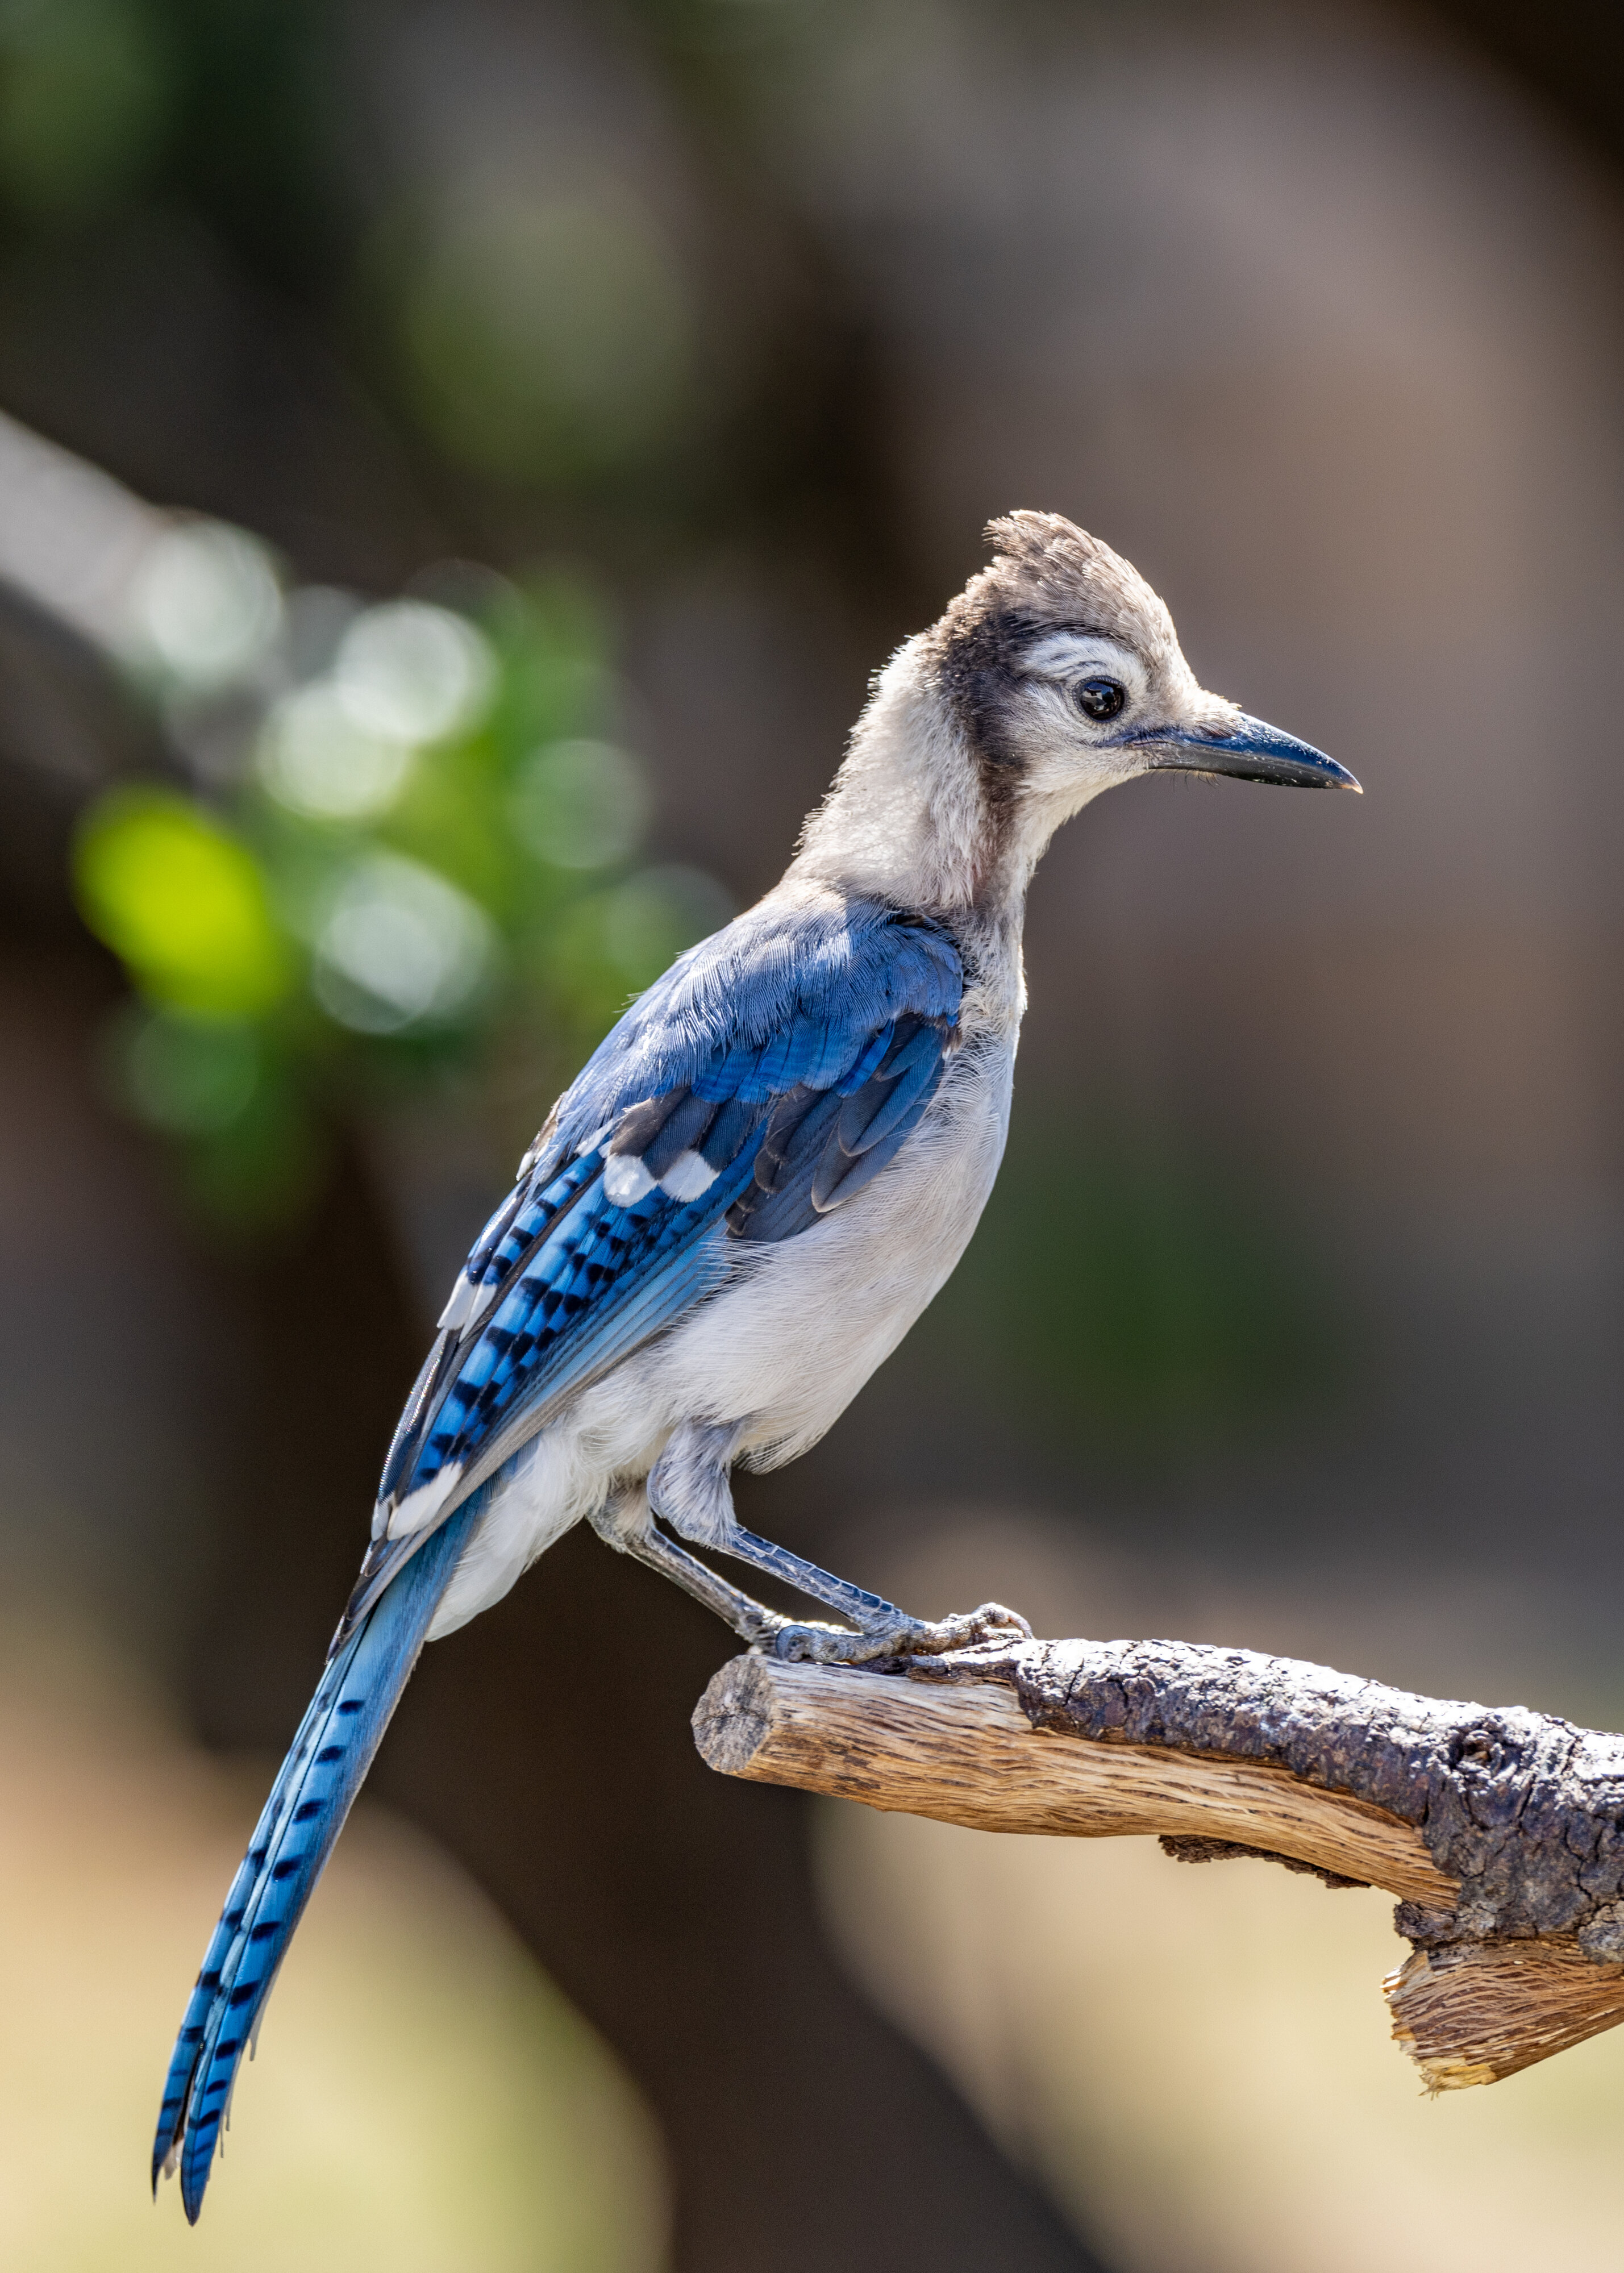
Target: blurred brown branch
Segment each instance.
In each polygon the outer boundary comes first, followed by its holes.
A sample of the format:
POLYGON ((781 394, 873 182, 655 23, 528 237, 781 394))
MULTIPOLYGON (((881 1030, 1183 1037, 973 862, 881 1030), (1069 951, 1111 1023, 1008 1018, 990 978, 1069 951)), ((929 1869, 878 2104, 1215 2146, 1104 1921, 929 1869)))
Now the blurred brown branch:
POLYGON ((1395 1922, 1414 1951, 1384 1984, 1396 2035, 1434 2091, 1497 2081, 1624 2019, 1624 1738, 1525 1711, 1429 1699, 1292 1660, 1173 1642, 1059 1642, 963 1653, 887 1673, 739 1656, 716 1673, 692 1715, 700 1756, 722 1774, 797 1787, 984 1829, 1081 1836, 1159 1834, 1171 1855, 1194 1862, 1247 1854, 1313 1871, 1333 1886, 1378 1886, 1401 1897, 1395 1922))

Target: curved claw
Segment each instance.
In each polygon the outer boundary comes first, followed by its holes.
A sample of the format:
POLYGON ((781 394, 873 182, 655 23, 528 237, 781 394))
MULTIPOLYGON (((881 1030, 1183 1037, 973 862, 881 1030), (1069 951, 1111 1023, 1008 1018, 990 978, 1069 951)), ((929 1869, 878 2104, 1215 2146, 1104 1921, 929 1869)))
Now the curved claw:
POLYGON ((1026 1641, 1033 1639, 1033 1631, 1027 1618, 999 1603, 989 1601, 971 1613, 954 1615, 924 1629, 931 1639, 919 1645, 937 1653, 970 1647, 1007 1634, 1026 1641))

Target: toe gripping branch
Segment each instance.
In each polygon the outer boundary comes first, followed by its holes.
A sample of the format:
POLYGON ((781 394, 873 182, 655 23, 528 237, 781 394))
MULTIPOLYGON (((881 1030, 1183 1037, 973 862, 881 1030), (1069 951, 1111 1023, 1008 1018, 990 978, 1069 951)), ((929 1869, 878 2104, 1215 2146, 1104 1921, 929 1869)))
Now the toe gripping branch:
POLYGON ((930 1622, 914 1618, 887 1603, 879 1604, 880 1616, 860 1632, 816 1623, 783 1623, 758 1647, 767 1647, 781 1662, 873 1666, 887 1660, 932 1669, 946 1654, 996 1642, 1008 1645, 1033 1639, 1030 1625, 1022 1617, 1000 1604, 988 1602, 975 1610, 930 1622))

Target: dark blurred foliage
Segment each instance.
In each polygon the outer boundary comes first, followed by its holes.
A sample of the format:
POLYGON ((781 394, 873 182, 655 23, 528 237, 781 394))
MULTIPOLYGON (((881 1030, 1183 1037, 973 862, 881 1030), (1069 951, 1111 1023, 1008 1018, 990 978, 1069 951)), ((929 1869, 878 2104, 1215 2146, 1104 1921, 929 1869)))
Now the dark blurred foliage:
POLYGON ((347 134, 338 80, 336 12, 321 0, 246 0, 219 7, 206 0, 72 0, 50 7, 12 0, 1 17, 0 146, 14 248, 32 237, 63 242, 122 215, 138 200, 191 206, 207 219, 245 270, 272 285, 312 300, 342 279, 356 218, 339 154, 347 134))
POLYGON ((1042 1110, 1042 1100, 1014 1129, 999 1183, 966 1257, 898 1358, 914 1398, 942 1416, 982 1402, 1037 1437, 1053 1458, 1084 1456, 1151 1474, 1186 1459, 1192 1445, 1288 1429, 1334 1394, 1349 1353, 1347 1320, 1306 1234, 1263 1202, 1243 1167, 1181 1152, 1154 1130, 1104 1127, 1082 1111, 1042 1110))
MULTIPOLYGON (((882 464, 864 413, 877 383, 859 315, 752 147, 754 77, 763 64, 793 72, 797 45, 832 29, 805 0, 667 0, 557 24, 594 98, 594 68, 625 77, 685 136, 676 198, 654 169, 565 168, 556 184, 503 162, 450 199, 400 160, 369 49, 387 33, 389 11, 182 0, 14 0, 0 19, 0 186, 6 206, 0 303, 11 302, 0 371, 11 406, 145 484, 171 457, 162 431, 177 358, 265 353, 258 379, 237 368, 206 419, 242 415, 253 394, 293 476, 279 498, 221 433, 192 435, 195 488, 174 498, 236 517, 293 549, 306 573, 349 576, 382 538, 397 574, 423 541, 513 563, 543 544, 586 550, 611 567, 635 570, 715 532, 760 530, 847 549, 846 571, 880 589, 896 574, 882 464), (154 302, 153 350, 114 404, 75 365, 133 293, 154 302), (340 471, 326 461, 341 431, 353 462, 340 471), (320 506, 298 491, 333 476, 320 506)), ((521 46, 548 36, 546 14, 513 11, 521 46)))

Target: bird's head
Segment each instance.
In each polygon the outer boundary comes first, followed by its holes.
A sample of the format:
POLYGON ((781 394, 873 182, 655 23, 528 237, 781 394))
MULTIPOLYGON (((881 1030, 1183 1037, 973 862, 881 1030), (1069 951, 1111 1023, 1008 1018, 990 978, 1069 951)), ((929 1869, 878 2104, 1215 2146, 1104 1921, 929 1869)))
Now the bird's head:
POLYGON ((1201 688, 1185 659, 1167 606, 1134 567, 1109 547, 1059 515, 1023 511, 995 520, 986 530, 996 557, 949 606, 926 639, 942 691, 954 707, 995 802, 1059 800, 1073 804, 1111 784, 1147 772, 1167 770, 1290 786, 1359 789, 1354 776, 1320 751, 1242 711, 1234 702, 1201 688))
POLYGON ((1201 687, 1184 658, 1167 606, 1134 568, 1103 543, 1058 514, 1022 510, 989 524, 994 555, 930 629, 905 643, 879 678, 830 800, 808 825, 802 859, 827 871, 837 863, 848 874, 891 864, 922 902, 1017 895, 1056 827, 1103 790, 1145 773, 1165 771, 1303 787, 1359 789, 1353 776, 1324 754, 1201 687))

